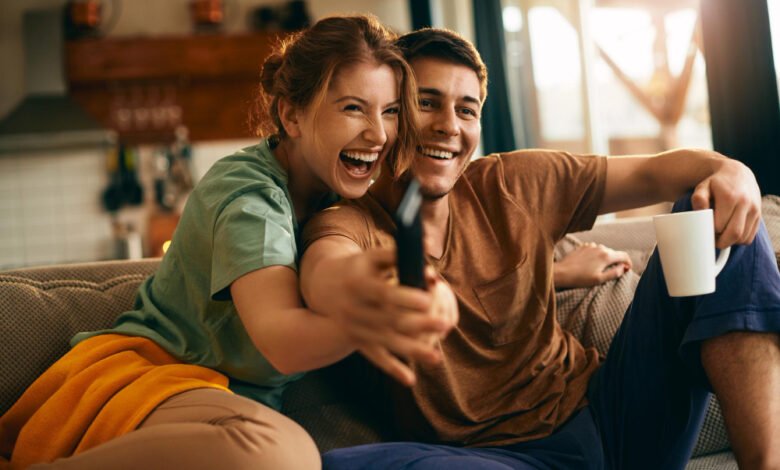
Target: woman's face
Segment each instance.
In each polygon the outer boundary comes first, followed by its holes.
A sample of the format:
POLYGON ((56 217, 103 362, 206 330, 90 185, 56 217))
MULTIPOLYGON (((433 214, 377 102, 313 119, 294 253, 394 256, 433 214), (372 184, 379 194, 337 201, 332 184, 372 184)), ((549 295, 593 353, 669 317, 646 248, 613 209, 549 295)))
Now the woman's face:
POLYGON ((400 106, 397 80, 393 69, 387 65, 361 62, 341 69, 334 76, 324 100, 318 110, 313 104, 298 112, 300 133, 298 148, 306 164, 316 178, 333 191, 345 198, 358 198, 366 192, 372 176, 396 141, 400 106))

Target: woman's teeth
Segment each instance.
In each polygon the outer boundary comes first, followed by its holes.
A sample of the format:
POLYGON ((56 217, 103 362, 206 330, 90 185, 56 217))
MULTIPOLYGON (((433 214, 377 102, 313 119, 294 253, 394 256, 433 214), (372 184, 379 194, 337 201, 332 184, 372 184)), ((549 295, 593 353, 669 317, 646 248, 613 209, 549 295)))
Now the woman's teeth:
POLYGON ((431 148, 421 147, 419 151, 424 155, 435 158, 440 159, 452 159, 454 155, 453 152, 450 152, 431 148))
POLYGON ((376 162, 379 156, 379 152, 369 153, 350 151, 344 151, 340 153, 340 159, 347 169, 350 172, 355 176, 362 177, 370 172, 374 162, 376 162))
POLYGON ((366 153, 351 151, 343 151, 342 155, 354 160, 357 160, 363 162, 371 163, 377 160, 379 156, 379 153, 366 153))

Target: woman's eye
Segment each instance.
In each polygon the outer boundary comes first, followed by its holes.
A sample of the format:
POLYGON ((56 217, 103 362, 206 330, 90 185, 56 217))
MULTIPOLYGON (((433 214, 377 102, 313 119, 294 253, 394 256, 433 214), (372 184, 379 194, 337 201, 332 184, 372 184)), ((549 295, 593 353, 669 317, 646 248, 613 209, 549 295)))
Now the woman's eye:
POLYGON ((394 108, 389 108, 384 111, 384 114, 393 115, 397 115, 400 113, 400 109, 397 107, 392 107, 394 108))
POLYGON ((361 109, 359 105, 355 104, 349 104, 344 107, 344 111, 361 111, 361 109))

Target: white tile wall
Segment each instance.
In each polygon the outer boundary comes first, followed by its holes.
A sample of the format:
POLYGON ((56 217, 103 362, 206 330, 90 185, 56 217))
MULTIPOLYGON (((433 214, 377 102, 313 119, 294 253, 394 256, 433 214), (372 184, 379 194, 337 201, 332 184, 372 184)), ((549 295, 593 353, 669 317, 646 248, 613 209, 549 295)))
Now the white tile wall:
POLYGON ((0 155, 0 270, 15 267, 111 259, 115 254, 110 215, 101 207, 101 195, 108 182, 105 151, 99 149, 87 150, 32 153, 20 155, 0 155))
MULTIPOLYGON (((101 197, 110 180, 106 168, 106 150, 90 150, 29 153, 22 155, 0 155, 0 270, 15 267, 113 259, 119 254, 113 231, 111 217, 102 207, 101 197)), ((146 146, 139 149, 139 178, 144 188, 146 206, 120 209, 116 219, 123 224, 133 226, 143 235, 147 232, 147 211, 154 207, 153 198, 152 176, 149 169, 156 147, 146 146)), ((192 167, 194 182, 198 181, 214 162, 240 149, 257 143, 257 139, 197 143, 193 146, 192 167)))

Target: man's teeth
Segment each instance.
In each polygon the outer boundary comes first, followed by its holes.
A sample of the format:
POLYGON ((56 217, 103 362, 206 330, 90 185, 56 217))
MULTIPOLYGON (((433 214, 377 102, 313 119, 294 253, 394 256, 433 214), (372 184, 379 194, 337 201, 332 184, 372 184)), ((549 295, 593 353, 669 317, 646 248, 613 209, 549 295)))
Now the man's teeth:
POLYGON ((454 155, 453 152, 451 152, 435 149, 422 147, 420 151, 425 155, 428 156, 440 159, 452 159, 454 155))
POLYGON ((371 163, 377 160, 379 156, 379 153, 366 153, 351 151, 344 151, 342 154, 352 159, 357 160, 364 162, 371 163))

